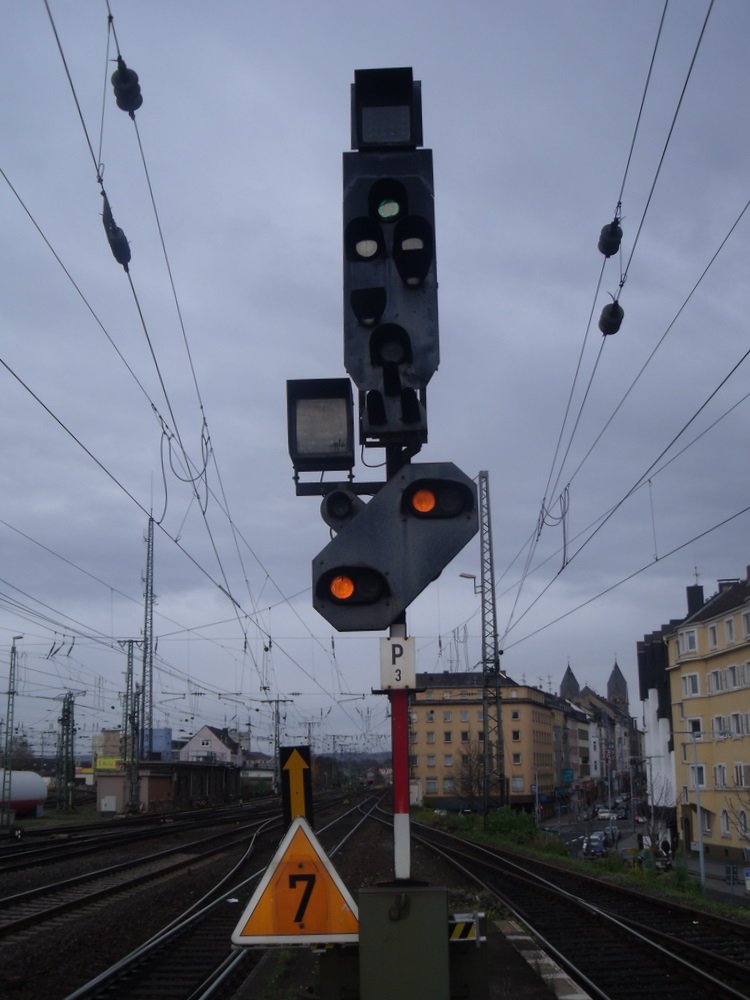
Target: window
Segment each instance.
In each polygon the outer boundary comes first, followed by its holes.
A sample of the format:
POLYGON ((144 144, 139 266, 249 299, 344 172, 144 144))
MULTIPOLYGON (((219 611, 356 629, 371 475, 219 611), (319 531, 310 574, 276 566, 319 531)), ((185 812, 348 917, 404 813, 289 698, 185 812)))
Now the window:
POLYGON ((724 623, 725 639, 727 643, 734 643, 735 639, 735 627, 733 618, 727 618, 724 623))
POLYGON ((722 837, 730 837, 730 818, 727 810, 723 808, 720 818, 720 831, 722 837))
POLYGON ((426 722, 431 723, 435 722, 435 715, 434 710, 431 709, 426 712, 426 722))
POLYGON ((737 665, 732 665, 727 667, 725 673, 725 685, 726 689, 736 689, 739 685, 739 673, 737 665))
POLYGON ((482 722, 483 720, 483 711, 482 709, 478 709, 476 715, 476 717, 477 721, 482 722))
POLYGON ((742 838, 746 839, 748 835, 748 821, 746 812, 744 810, 739 813, 738 822, 738 830, 742 838))
POLYGON ((436 759, 434 754, 428 754, 426 759, 427 767, 435 767, 435 763, 436 759))
POLYGON ((511 719, 515 721, 519 720, 520 718, 520 711, 516 709, 514 709, 511 713, 511 719))
POLYGON ((418 766, 418 755, 409 755, 409 763, 410 767, 415 768, 418 766))
POLYGON ((524 776, 513 776, 511 779, 511 787, 512 791, 517 792, 524 792, 524 776))
POLYGON ((443 714, 443 722, 451 722, 452 720, 452 712, 450 711, 444 711, 443 714))
POLYGON ((437 782, 437 778, 433 777, 427 777, 425 787, 426 794, 436 794, 438 789, 437 782))
POLYGON ((452 742, 452 731, 443 731, 443 742, 447 744, 452 742))
POLYGON ((426 740, 427 744, 435 744, 435 731, 427 731, 426 736, 426 740))
POLYGON ((200 742, 200 746, 203 747, 208 747, 211 745, 209 739, 202 739, 200 742))
POLYGON ((464 730, 460 732, 460 740, 462 744, 469 743, 470 738, 469 731, 464 730))
POLYGON ((410 722, 415 723, 418 721, 418 715, 419 714, 414 711, 410 712, 409 717, 410 722))
POLYGON ((750 765, 741 763, 735 763, 734 767, 735 781, 735 785, 738 787, 746 787, 750 786, 750 765))
POLYGON ((443 782, 443 790, 445 794, 452 794, 454 790, 454 782, 453 778, 445 778, 443 782))
POLYGON ((695 652, 697 649, 697 634, 695 629, 690 629, 680 632, 678 638, 679 652, 682 654, 695 652))
POLYGON ((520 731, 518 730, 512 730, 512 741, 516 742, 520 741, 521 736, 520 735, 520 731))
POLYGON ((697 787, 705 787, 705 772, 704 767, 701 763, 697 765, 693 764, 689 767, 691 778, 692 788, 696 788, 696 780, 697 782, 697 787))
POLYGON ((478 733, 478 741, 483 743, 484 741, 484 732, 485 731, 481 730, 478 733))
POLYGON ((416 731, 412 730, 410 730, 409 735, 409 740, 411 744, 416 743, 418 740, 418 735, 416 731))
POLYGON ((723 671, 717 669, 712 671, 708 675, 708 694, 715 694, 721 692, 724 686, 724 682, 723 671))
POLYGON ((718 644, 717 631, 717 627, 715 624, 708 627, 708 635, 709 647, 714 650, 718 644))
POLYGON ((465 723, 469 721, 469 712, 466 710, 462 710, 459 717, 461 722, 465 723))
POLYGON ((719 715, 713 718, 712 725, 713 735, 714 739, 721 739, 726 738, 729 734, 729 718, 719 715))
POLYGON ((513 765, 520 765, 521 763, 521 754, 519 753, 513 753, 512 756, 512 761, 513 765))
POLYGON ((699 694, 699 678, 698 674, 687 674, 682 677, 683 695, 685 697, 695 696, 699 694))
POLYGON ((721 789, 726 787, 727 770, 725 764, 714 765, 714 784, 717 789, 721 789))
POLYGON ((444 701, 445 700, 450 700, 451 696, 451 695, 450 691, 444 691, 442 696, 444 701))
POLYGON ((691 718, 685 721, 687 721, 689 732, 695 735, 696 739, 700 739, 702 736, 702 720, 699 718, 691 718))
POLYGON ((750 611, 742 613, 743 630, 745 637, 750 637, 750 611))
POLYGON ((742 736, 743 732, 743 718, 742 713, 733 713, 730 717, 730 731, 732 736, 736 738, 742 736))
POLYGON ((453 767, 453 754, 445 754, 443 761, 445 767, 453 767))

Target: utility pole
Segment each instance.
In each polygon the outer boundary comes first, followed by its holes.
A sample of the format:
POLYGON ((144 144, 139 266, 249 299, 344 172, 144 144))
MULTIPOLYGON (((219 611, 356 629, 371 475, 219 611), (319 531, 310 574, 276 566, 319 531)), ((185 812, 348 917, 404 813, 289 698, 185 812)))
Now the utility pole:
POLYGON ((56 805, 58 810, 74 808, 75 760, 75 693, 69 690, 63 697, 61 714, 59 720, 57 756, 57 790, 56 805))
POLYGON ((500 656, 497 628, 496 601, 488 472, 480 471, 478 477, 479 528, 480 532, 480 580, 478 585, 474 574, 462 573, 461 577, 472 580, 475 594, 480 594, 482 636, 481 641, 483 742, 481 786, 484 824, 486 828, 488 814, 493 805, 502 806, 507 802, 504 759, 504 739, 502 718, 500 656))
POLYGON ((12 640, 10 658, 5 730, 5 743, 3 763, 3 773, 2 788, 0 794, 0 828, 9 827, 12 821, 11 801, 12 797, 12 762, 13 740, 14 710, 14 702, 16 691, 16 663, 17 659, 16 642, 24 637, 18 634, 12 640))
POLYGON ((153 660, 154 650, 153 627, 153 612, 154 598, 153 585, 154 563, 154 517, 149 516, 146 540, 146 563, 144 597, 143 663, 142 678, 142 709, 140 713, 141 724, 140 737, 140 759, 150 760, 153 747, 153 660))
POLYGON ((276 792, 281 788, 280 755, 279 751, 280 741, 280 704, 293 703, 293 699, 284 699, 277 697, 274 699, 260 699, 264 703, 269 704, 274 706, 273 726, 274 778, 276 792))
POLYGON ((121 640, 120 645, 126 648, 127 658, 125 692, 123 700, 123 709, 120 748, 127 784, 127 811, 136 813, 139 809, 139 748, 140 744, 139 715, 140 691, 136 685, 134 691, 134 647, 140 644, 136 639, 121 640))
POLYGON ((507 801, 506 791, 503 725, 502 721, 500 655, 497 627, 496 600, 489 486, 489 476, 487 471, 479 471, 478 480, 481 578, 480 576, 482 643, 483 695, 483 720, 485 736, 485 817, 493 801, 502 807, 507 801))

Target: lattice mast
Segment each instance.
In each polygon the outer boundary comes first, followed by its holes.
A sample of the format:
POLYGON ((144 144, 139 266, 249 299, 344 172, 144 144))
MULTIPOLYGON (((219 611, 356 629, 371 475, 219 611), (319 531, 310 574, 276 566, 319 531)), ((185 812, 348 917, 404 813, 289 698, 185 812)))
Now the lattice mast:
POLYGON ((484 775, 485 816, 491 805, 504 805, 507 801, 504 759, 504 742, 501 705, 501 685, 500 654, 497 627, 496 600, 488 471, 479 471, 478 490, 480 533, 480 559, 481 573, 480 582, 482 633, 483 708, 485 736, 484 775))
POLYGON ((143 632, 142 709, 140 713, 140 758, 147 761, 151 759, 153 747, 153 659, 154 651, 153 628, 153 612, 154 598, 153 585, 154 563, 154 517, 149 516, 146 540, 146 564, 144 594, 144 627, 143 632))

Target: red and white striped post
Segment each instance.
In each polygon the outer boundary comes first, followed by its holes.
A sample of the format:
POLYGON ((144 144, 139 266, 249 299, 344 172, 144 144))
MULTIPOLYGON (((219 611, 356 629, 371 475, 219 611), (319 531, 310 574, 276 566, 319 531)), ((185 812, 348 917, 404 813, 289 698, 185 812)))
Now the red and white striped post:
MULTIPOLYGON (((394 863, 394 878, 407 880, 411 878, 410 803, 409 734, 409 687, 395 687, 390 689, 392 753, 393 785, 394 863)), ((405 621, 391 626, 390 639, 405 639, 406 635, 405 621)))
POLYGON ((409 693, 407 689, 394 689, 389 694, 391 709, 393 787, 394 857, 394 871, 396 879, 411 879, 410 830, 409 759, 409 718, 408 703, 409 693))

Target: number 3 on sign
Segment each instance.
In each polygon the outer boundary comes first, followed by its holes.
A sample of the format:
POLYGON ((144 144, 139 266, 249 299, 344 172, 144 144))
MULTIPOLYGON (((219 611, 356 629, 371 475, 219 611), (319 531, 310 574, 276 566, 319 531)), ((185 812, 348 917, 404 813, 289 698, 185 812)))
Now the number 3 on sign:
POLYGON ((396 688, 416 688, 416 661, 414 642, 413 638, 389 638, 380 638, 380 667, 381 689, 385 690, 396 688))

